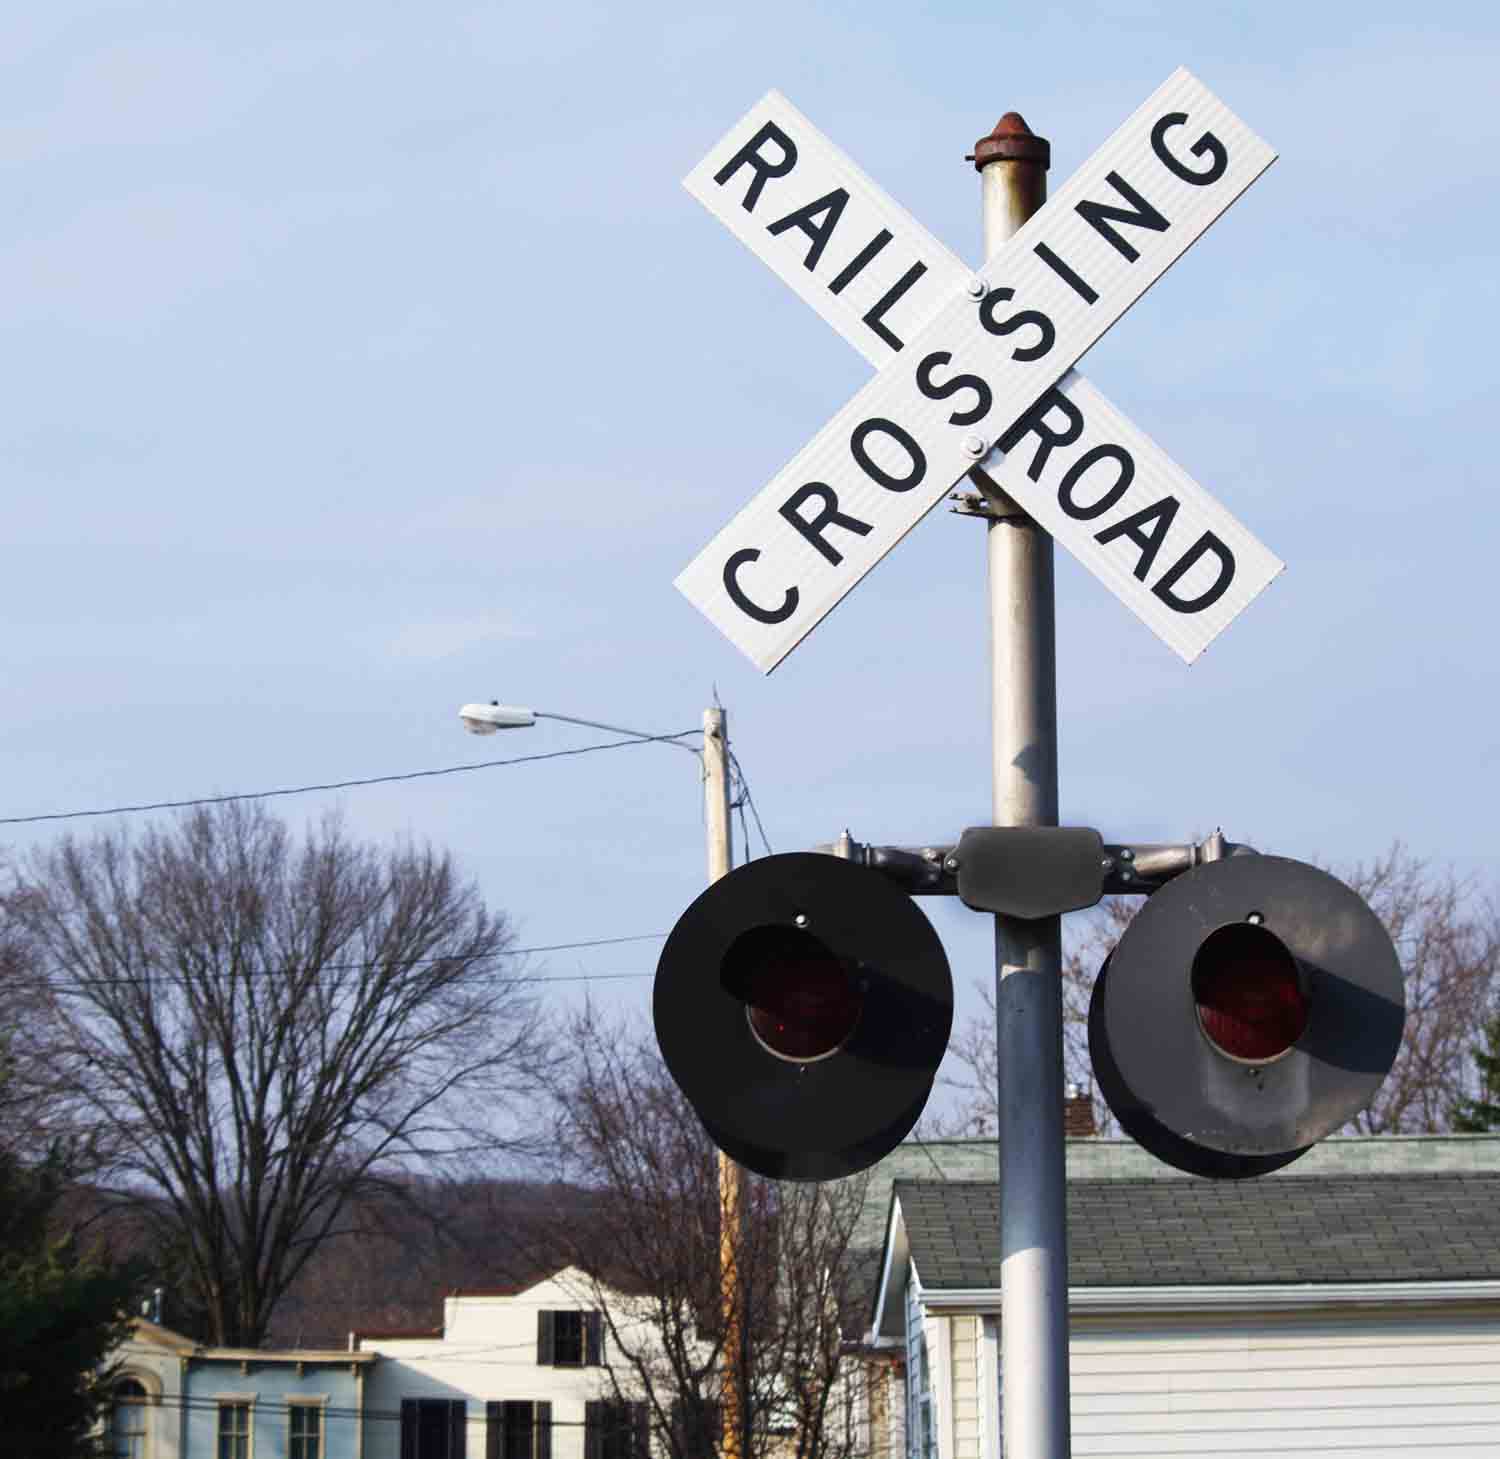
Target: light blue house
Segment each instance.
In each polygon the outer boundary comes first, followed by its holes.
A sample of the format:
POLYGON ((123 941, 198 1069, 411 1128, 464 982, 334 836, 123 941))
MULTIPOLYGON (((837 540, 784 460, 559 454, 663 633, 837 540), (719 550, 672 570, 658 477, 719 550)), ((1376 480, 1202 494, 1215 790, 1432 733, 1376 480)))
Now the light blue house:
POLYGON ((377 1355, 334 1350, 239 1350, 214 1348, 197 1350, 189 1359, 185 1379, 184 1459, 358 1459, 363 1447, 365 1373, 377 1355))
POLYGON ((365 1450, 364 1425, 380 1419, 365 1409, 366 1376, 378 1354, 337 1350, 258 1350, 205 1347, 157 1325, 138 1319, 121 1350, 105 1451, 113 1459, 360 1459, 365 1450))

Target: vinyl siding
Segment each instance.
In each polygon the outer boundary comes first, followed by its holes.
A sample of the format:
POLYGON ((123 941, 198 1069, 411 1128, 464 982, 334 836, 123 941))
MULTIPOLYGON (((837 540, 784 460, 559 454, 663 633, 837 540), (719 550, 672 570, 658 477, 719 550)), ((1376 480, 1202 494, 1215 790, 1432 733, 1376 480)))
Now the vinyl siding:
POLYGON ((1071 1349, 1073 1455, 1078 1456, 1193 1455, 1266 1459, 1293 1454, 1330 1454, 1342 1459, 1390 1459, 1435 1453, 1449 1459, 1500 1453, 1500 1318, 1429 1318, 1362 1315, 1345 1319, 1249 1318, 1233 1323, 1134 1322, 1127 1326, 1075 1321, 1071 1349))
POLYGON ((977 1331, 980 1318, 965 1315, 941 1319, 948 1324, 952 1367, 952 1428, 954 1444, 954 1459, 980 1459, 979 1345, 977 1331))

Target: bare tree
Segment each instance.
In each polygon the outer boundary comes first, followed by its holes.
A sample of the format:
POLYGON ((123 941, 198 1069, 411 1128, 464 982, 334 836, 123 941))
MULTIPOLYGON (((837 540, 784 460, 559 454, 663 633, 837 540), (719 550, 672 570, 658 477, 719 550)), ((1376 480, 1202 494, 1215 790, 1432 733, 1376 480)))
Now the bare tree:
MULTIPOLYGON (((1368 902, 1393 938, 1405 976, 1406 1024, 1397 1060, 1370 1106, 1345 1127, 1346 1134, 1429 1133, 1451 1130, 1454 1105, 1476 1082, 1468 1057, 1493 995, 1500 990, 1500 912, 1450 869, 1435 869, 1397 842, 1376 860, 1340 869, 1335 873, 1368 902)), ((1065 1078, 1083 1088, 1093 1085, 1087 1047, 1088 1006, 1094 976, 1141 904, 1135 899, 1109 898, 1094 915, 1072 919, 1063 972, 1065 1078)), ((922 1135, 993 1135, 996 1127, 995 1009, 992 984, 980 983, 983 1010, 960 1027, 950 1045, 959 1072, 940 1081, 960 1094, 957 1112, 922 1124, 922 1135)), ((1101 1131, 1114 1128, 1108 1109, 1095 1094, 1096 1124, 1101 1131)))
MULTIPOLYGON (((616 1399, 645 1399, 659 1443, 675 1459, 698 1459, 718 1446, 720 1367, 725 1335, 720 1305, 718 1157, 695 1112, 667 1073, 653 1039, 607 1020, 589 1004, 568 1031, 569 1060, 557 1085, 557 1146, 566 1174, 598 1188, 603 1200, 594 1226, 577 1233, 568 1258, 590 1277, 589 1303, 605 1312, 605 1368, 616 1399)), ((736 1259, 743 1331, 741 1452, 751 1459, 782 1452, 796 1459, 837 1459, 848 1450, 830 1408, 839 1384, 850 1390, 858 1378, 843 1350, 842 1323, 852 1315, 850 1237, 864 1197, 863 1179, 817 1186, 775 1183, 748 1176, 736 1259)))
MULTIPOLYGON (((1088 1046, 1087 1019, 1093 981, 1101 965, 1133 917, 1138 905, 1134 899, 1111 897, 1091 912, 1065 920, 1062 978, 1064 1079, 1084 1090, 1093 1088, 1088 1046)), ((941 1075, 938 1084, 957 1093, 959 1103, 951 1112, 924 1115, 918 1131, 923 1138, 990 1137, 997 1133, 997 1082, 995 993, 992 979, 975 981, 983 1011, 970 1016, 954 1033, 948 1049, 957 1063, 956 1072, 941 1075)), ((1093 1094, 1095 1126, 1102 1132, 1113 1129, 1113 1119, 1101 1095, 1093 1094)))
POLYGON ((1436 870, 1397 842, 1372 862, 1341 870, 1338 874, 1372 906, 1393 939, 1405 974, 1406 1024, 1397 1060, 1369 1108, 1345 1127, 1349 1133, 1430 1133, 1450 1130, 1456 1097, 1473 1091, 1475 1080, 1468 1053, 1482 1023, 1492 990, 1500 983, 1500 914, 1450 868, 1436 870))
POLYGON ((693 1111, 667 1075, 652 1043, 608 1021, 591 1001, 572 1020, 567 1031, 568 1060, 558 1072, 555 1146, 563 1174, 597 1189, 602 1197, 596 1220, 584 1226, 560 1225, 561 1255, 587 1276, 589 1305, 604 1313, 604 1368, 615 1399, 647 1402, 653 1431, 672 1459, 698 1459, 705 1441, 716 1448, 718 1369, 724 1336, 717 1323, 718 1206, 715 1182, 715 1153, 693 1111))
POLYGON ((35 979, 30 976, 24 934, 0 903, 0 1060, 4 1076, 0 1081, 0 1152, 31 1164, 62 1158, 71 1176, 87 1173, 92 1163, 87 1143, 80 1138, 80 1124, 67 1081, 60 1073, 48 1033, 46 1000, 35 979))
POLYGON ((103 1144, 106 1168, 156 1228, 161 1247, 179 1250, 213 1342, 251 1347, 263 1340, 271 1314, 317 1245, 335 1235, 354 1198, 393 1184, 385 1176, 478 1151, 515 1150, 526 1141, 500 1124, 508 1101, 532 1087, 546 1049, 537 1006, 503 957, 512 935, 441 853, 408 845, 386 850, 351 842, 333 817, 300 839, 260 807, 233 802, 188 813, 167 828, 63 842, 34 856, 5 899, 13 926, 24 936, 32 986, 45 1009, 53 1068, 103 1144))
POLYGON ((864 1333, 868 1293, 859 1286, 860 1264, 849 1244, 868 1191, 868 1172, 844 1180, 813 1184, 784 1183, 776 1187, 774 1319, 760 1341, 770 1346, 762 1364, 770 1381, 767 1402, 781 1416, 780 1428, 791 1431, 783 1452, 795 1459, 845 1459, 858 1445, 853 1425, 871 1370, 850 1354, 848 1338, 864 1333))

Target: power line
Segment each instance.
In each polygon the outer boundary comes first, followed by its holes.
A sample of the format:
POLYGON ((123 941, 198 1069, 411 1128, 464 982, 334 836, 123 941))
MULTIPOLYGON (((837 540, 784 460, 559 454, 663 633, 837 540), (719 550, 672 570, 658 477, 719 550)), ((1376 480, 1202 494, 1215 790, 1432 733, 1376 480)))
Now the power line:
MULTIPOLYGON (((326 1418, 401 1422, 403 1416, 400 1410, 327 1404, 318 1401, 310 1394, 307 1399, 261 1397, 225 1398, 180 1394, 149 1395, 144 1399, 113 1400, 119 1407, 172 1408, 191 1413, 217 1413, 220 1408, 248 1404, 257 1415, 286 1416, 292 1409, 314 1408, 326 1418)), ((625 1426, 619 1423, 597 1425, 586 1419, 561 1419, 549 1416, 544 1420, 536 1418, 536 1425, 554 1428, 581 1428, 623 1431, 625 1426)), ((477 1426, 487 1416, 466 1414, 466 1422, 477 1426)), ((471 1395, 456 1400, 437 1398, 438 1402, 467 1402, 471 1395)), ((379 1356, 394 1356, 375 1349, 360 1349, 374 1352, 379 1356)), ((482 1403, 501 1401, 493 1399, 475 1399, 482 1403)), ((257 1361, 253 1354, 245 1360, 253 1364, 257 1361)), ((195 1361, 202 1362, 202 1356, 190 1355, 195 1361)), ((283 1353, 296 1350, 266 1350, 283 1353)), ((527 1344, 534 1352, 535 1343, 527 1344)), ((324 1362, 328 1360, 319 1358, 313 1361, 324 1362)))
POLYGON ((0 818, 0 825, 18 825, 96 817, 250 800, 265 799, 451 775, 470 771, 535 762, 654 742, 676 742, 692 735, 701 735, 701 728, 674 734, 640 737, 524 756, 440 768, 254 792, 237 793, 26 816, 0 818))
MULTIPOLYGON (((408 968, 450 961, 484 962, 530 954, 617 945, 663 939, 669 934, 657 933, 591 939, 510 949, 468 958, 461 954, 421 958, 330 963, 320 964, 316 975, 365 971, 376 968, 408 968)), ((137 975, 102 978, 77 977, 64 980, 44 976, 38 981, 55 992, 82 986, 107 986, 115 984, 182 983, 190 980, 184 974, 165 971, 137 975)), ((506 974, 496 973, 477 975, 473 980, 503 981, 516 984, 626 979, 653 976, 649 973, 592 973, 545 975, 506 974)), ((235 970, 237 978, 263 978, 284 976, 298 971, 294 964, 261 968, 235 970)))
MULTIPOLYGON (((161 973, 107 978, 76 978, 65 981, 43 978, 38 981, 52 992, 66 993, 84 987, 149 985, 154 983, 181 984, 190 981, 181 974, 161 973)), ((540 984, 624 980, 653 977, 654 971, 621 973, 589 973, 506 977, 498 974, 483 975, 472 981, 506 982, 510 984, 540 984)), ((270 977, 287 970, 267 969, 243 976, 270 977)))
MULTIPOLYGON (((742 792, 742 805, 748 806, 759 833, 767 855, 773 854, 761 818, 753 800, 748 781, 736 753, 730 747, 729 758, 742 792)), ((746 842, 746 851, 748 860, 748 836, 746 842)))
POLYGON ((508 950, 499 956, 519 956, 524 954, 556 951, 640 941, 664 939, 668 934, 657 933, 593 939, 567 943, 535 946, 508 950))

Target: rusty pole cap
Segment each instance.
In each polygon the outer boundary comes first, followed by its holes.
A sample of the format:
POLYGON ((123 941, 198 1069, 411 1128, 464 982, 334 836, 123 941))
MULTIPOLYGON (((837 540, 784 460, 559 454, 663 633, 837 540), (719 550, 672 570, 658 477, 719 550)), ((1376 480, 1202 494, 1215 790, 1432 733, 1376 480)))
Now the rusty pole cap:
POLYGON ((977 142, 973 153, 966 155, 966 160, 973 161, 977 170, 981 170, 989 163, 1000 160, 1013 160, 1035 163, 1044 171, 1050 167, 1050 144, 1047 139, 1035 136, 1019 113, 1012 111, 1002 116, 991 133, 977 142))

